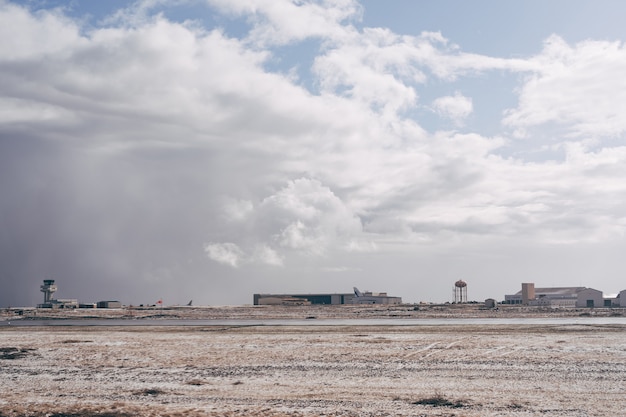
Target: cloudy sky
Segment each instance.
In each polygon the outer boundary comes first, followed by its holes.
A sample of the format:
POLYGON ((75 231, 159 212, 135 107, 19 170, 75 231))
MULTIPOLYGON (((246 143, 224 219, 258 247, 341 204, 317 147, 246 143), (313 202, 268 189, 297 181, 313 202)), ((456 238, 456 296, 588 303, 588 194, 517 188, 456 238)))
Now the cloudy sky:
POLYGON ((350 292, 353 286, 400 296, 407 302, 451 301, 454 281, 467 280, 469 299, 497 298, 519 290, 521 282, 535 282, 537 286, 589 286, 611 294, 626 288, 626 27, 623 23, 626 6, 622 1, 435 1, 276 0, 0 1, 0 198, 0 306, 33 305, 44 298, 38 289, 42 279, 57 279, 59 298, 78 298, 84 302, 115 298, 127 304, 155 303, 160 297, 165 304, 250 304, 256 292, 350 292))

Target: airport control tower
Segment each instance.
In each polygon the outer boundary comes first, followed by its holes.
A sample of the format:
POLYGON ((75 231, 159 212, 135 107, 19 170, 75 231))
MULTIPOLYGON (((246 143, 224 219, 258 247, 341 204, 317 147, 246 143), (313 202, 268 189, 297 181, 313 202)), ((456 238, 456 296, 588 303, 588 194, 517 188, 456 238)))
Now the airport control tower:
POLYGON ((53 298, 53 294, 57 291, 57 287, 54 280, 49 279, 47 280, 43 280, 43 285, 41 285, 40 289, 44 294, 44 303, 36 305, 39 308, 79 308, 78 299, 59 299, 53 298))
POLYGON ((40 286, 41 292, 45 293, 44 294, 44 302, 43 304, 49 305, 53 299, 52 297, 55 292, 57 291, 57 287, 54 280, 43 280, 44 284, 40 286))

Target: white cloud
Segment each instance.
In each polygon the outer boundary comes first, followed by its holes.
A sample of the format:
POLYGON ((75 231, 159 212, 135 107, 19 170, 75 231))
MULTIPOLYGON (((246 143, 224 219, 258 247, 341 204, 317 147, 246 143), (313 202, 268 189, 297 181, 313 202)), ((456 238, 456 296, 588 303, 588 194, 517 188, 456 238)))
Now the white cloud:
POLYGON ((395 119, 394 112, 416 105, 417 95, 413 85, 426 81, 420 64, 432 51, 429 39, 420 39, 404 38, 384 29, 368 29, 361 33, 351 33, 338 41, 322 55, 317 57, 313 68, 320 81, 321 90, 326 93, 338 93, 374 109, 390 118, 395 119))
POLYGON ((219 263, 222 263, 236 268, 239 266, 244 256, 243 251, 239 247, 239 246, 233 243, 207 243, 204 248, 206 253, 209 258, 219 263))
POLYGON ((65 17, 61 11, 49 10, 41 10, 35 13, 31 13, 26 9, 4 1, 0 1, 0 37, 5 40, 0 44, 0 61, 18 62, 22 60, 32 59, 43 54, 50 55, 62 55, 82 46, 83 42, 79 34, 79 26, 70 19, 65 17))
POLYGON ((226 198, 223 204, 222 210, 225 218, 231 221, 238 222, 245 221, 253 213, 254 207, 252 202, 248 200, 238 200, 230 198, 226 198))
POLYGON ((537 65, 535 72, 526 79, 519 92, 519 107, 508 110, 503 121, 505 125, 518 129, 526 129, 552 123, 562 128, 565 133, 572 137, 610 137, 619 136, 626 132, 626 80, 623 75, 626 71, 626 49, 621 42, 595 41, 585 41, 572 46, 557 36, 552 36, 546 42, 542 53, 530 60, 537 65))
POLYGON ((250 41, 260 45, 285 44, 306 39, 312 37, 324 38, 341 36, 346 30, 345 21, 360 18, 361 6, 355 0, 331 0, 309 1, 277 0, 246 0, 234 2, 227 0, 206 0, 212 5, 226 12, 249 17, 254 25, 248 37, 250 41))
POLYGON ((321 268, 322 271, 336 273, 347 272, 356 271, 360 271, 363 269, 359 268, 340 266, 336 266, 338 267, 325 267, 321 268))
POLYGON ((265 198, 260 205, 258 214, 261 221, 272 221, 273 236, 281 247, 305 252, 317 256, 326 254, 328 250, 344 248, 353 236, 358 236, 363 232, 360 220, 329 188, 324 186, 319 181, 304 178, 288 182, 286 187, 269 197, 265 198))
POLYGON ((313 236, 315 232, 311 230, 300 221, 296 220, 295 222, 289 224, 281 230, 279 235, 277 237, 280 245, 292 249, 303 250, 316 255, 322 255, 325 244, 319 239, 324 237, 322 236, 313 236))
POLYGON ((457 125, 462 125, 463 121, 473 112, 473 106, 472 99, 465 96, 457 92, 454 96, 446 96, 440 97, 433 101, 432 106, 435 112, 442 117, 447 118, 454 122, 457 125))
MULTIPOLYGON (((560 210, 562 205, 522 198, 511 204, 506 197, 520 188, 534 190, 527 195, 549 195, 565 199, 580 177, 561 164, 560 186, 553 186, 535 177, 534 171, 547 169, 493 156, 506 141, 479 135, 428 134, 416 121, 406 117, 404 111, 416 105, 419 92, 430 76, 429 71, 445 80, 489 69, 533 70, 520 95, 520 108, 510 111, 505 123, 521 128, 556 120, 581 131, 597 122, 605 131, 620 132, 620 118, 598 105, 587 115, 582 111, 587 105, 577 91, 566 107, 561 106, 561 87, 587 83, 584 92, 611 97, 604 77, 588 78, 593 56, 608 62, 601 67, 614 77, 621 68, 621 46, 605 43, 584 43, 572 48, 553 38, 540 56, 527 60, 508 60, 462 53, 439 33, 425 33, 416 37, 398 35, 387 29, 369 28, 359 31, 346 22, 358 16, 358 8, 352 1, 336 4, 253 1, 219 5, 234 13, 264 17, 252 22, 253 30, 264 30, 266 42, 291 42, 315 35, 327 41, 313 65, 322 93, 316 96, 281 75, 268 72, 262 67, 272 52, 216 31, 203 31, 159 17, 138 21, 135 27, 108 27, 80 35, 79 27, 61 15, 50 13, 36 17, 17 6, 4 6, 3 19, 24 21, 10 39, 21 39, 19 43, 6 42, 7 55, 20 65, 2 68, 6 96, 13 97, 0 106, 0 117, 14 125, 46 126, 40 134, 74 139, 78 132, 89 131, 88 144, 127 150, 140 145, 154 149, 168 144, 189 147, 209 146, 216 159, 211 173, 227 179, 220 192, 231 196, 221 211, 230 224, 220 225, 222 233, 241 233, 232 240, 239 250, 228 262, 234 264, 253 258, 259 243, 278 255, 256 258, 283 259, 279 251, 298 251, 320 255, 339 248, 353 251, 378 247, 370 238, 398 233, 398 239, 412 240, 413 233, 425 236, 423 228, 500 233, 546 220, 547 213, 532 211, 537 207, 560 210), (287 22, 285 11, 296 8, 298 22, 321 19, 328 23, 313 29, 287 22), (551 102, 539 93, 553 97, 550 109, 541 109, 536 102, 551 102), (38 43, 43 32, 51 43, 38 43), (266 191, 286 183, 286 187, 275 192, 266 191), (588 117, 584 123, 567 119, 588 117), (367 237, 363 229, 376 233, 367 237)), ((434 100, 433 109, 459 124, 474 111, 471 98, 458 94, 434 100)), ((619 116, 620 104, 615 102, 611 110, 619 116)))
POLYGON ((45 103, 41 103, 25 100, 10 98, 0 98, 0 123, 42 122, 55 123, 65 123, 75 117, 73 113, 68 111, 61 106, 50 105, 45 103))
POLYGON ((269 265, 278 266, 284 266, 284 260, 282 256, 275 250, 265 244, 261 244, 256 247, 253 255, 253 259, 258 262, 269 265))
POLYGON ((338 198, 329 188, 322 185, 319 181, 306 178, 290 181, 281 189, 264 199, 255 207, 248 201, 229 200, 222 207, 224 215, 240 224, 245 233, 236 232, 231 229, 231 233, 241 236, 241 241, 236 245, 236 251, 228 242, 224 248, 218 244, 212 250, 210 257, 216 261, 237 266, 243 261, 282 266, 291 252, 311 257, 326 256, 329 252, 372 251, 377 247, 364 235, 359 217, 338 198), (237 255, 234 261, 223 254, 226 248, 229 256, 237 255))
POLYGON ((175 6, 188 4, 193 0, 135 0, 126 7, 119 9, 111 15, 104 18, 102 23, 106 25, 116 25, 132 27, 136 27, 145 24, 153 19, 154 12, 159 13, 159 7, 173 7, 175 6))

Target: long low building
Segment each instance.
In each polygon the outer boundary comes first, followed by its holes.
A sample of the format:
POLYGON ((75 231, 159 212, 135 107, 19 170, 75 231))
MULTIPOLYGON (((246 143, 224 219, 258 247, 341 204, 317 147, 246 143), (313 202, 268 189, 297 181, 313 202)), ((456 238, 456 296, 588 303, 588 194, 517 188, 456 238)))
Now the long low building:
POLYGON ((385 293, 378 293, 366 292, 362 293, 355 288, 355 293, 313 294, 253 294, 253 305, 307 305, 311 304, 322 305, 365 304, 402 304, 402 297, 397 297, 389 296, 385 293))
POLYGON ((523 283, 520 291, 514 294, 509 295, 505 295, 505 304, 517 304, 535 306, 558 307, 575 307, 577 308, 612 307, 612 300, 608 299, 605 300, 601 291, 585 287, 555 287, 535 288, 534 283, 523 283))
POLYGON ((78 308, 79 304, 77 299, 52 299, 47 302, 42 303, 37 305, 37 308, 64 309, 69 309, 78 308))
POLYGON ((351 300, 356 296, 353 294, 253 294, 253 305, 306 305, 310 304, 327 305, 331 305, 352 304, 351 300))

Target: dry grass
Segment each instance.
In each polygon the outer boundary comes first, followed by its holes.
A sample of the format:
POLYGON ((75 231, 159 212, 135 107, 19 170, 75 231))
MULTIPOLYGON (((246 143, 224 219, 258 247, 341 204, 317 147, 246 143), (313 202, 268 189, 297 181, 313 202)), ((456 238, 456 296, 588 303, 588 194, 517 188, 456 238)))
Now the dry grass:
POLYGON ((459 408, 463 408, 470 407, 470 404, 468 400, 451 399, 442 394, 443 393, 436 392, 433 396, 425 397, 415 401, 412 401, 412 404, 417 405, 422 405, 434 407, 459 408))
POLYGON ((0 360, 8 360, 19 359, 25 357, 35 349, 22 348, 12 347, 0 347, 0 360))
POLYGON ((89 417, 216 416, 442 416, 473 417, 505 416, 518 417, 534 415, 596 417, 624 415, 626 380, 626 333, 624 326, 569 325, 565 326, 498 325, 494 326, 361 326, 299 327, 281 326, 237 327, 78 327, 0 328, 0 417, 85 416, 89 417))

